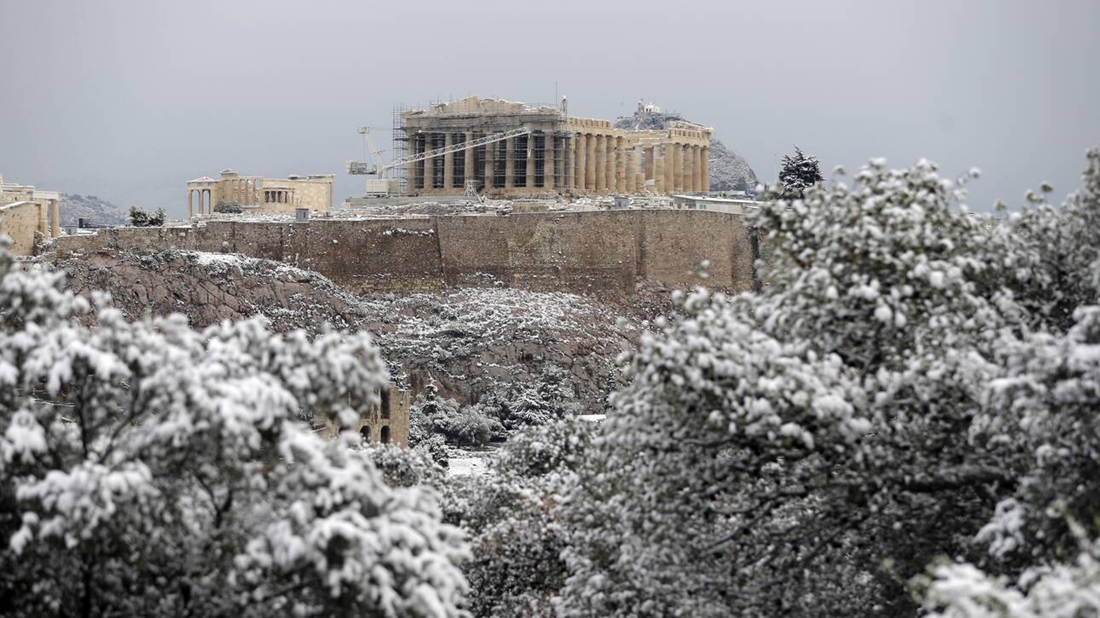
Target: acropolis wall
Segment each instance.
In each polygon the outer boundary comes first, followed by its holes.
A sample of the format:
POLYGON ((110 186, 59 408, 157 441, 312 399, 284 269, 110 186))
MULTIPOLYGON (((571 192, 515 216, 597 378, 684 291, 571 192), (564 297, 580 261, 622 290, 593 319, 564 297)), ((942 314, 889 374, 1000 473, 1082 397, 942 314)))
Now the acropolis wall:
POLYGON ((174 249, 235 253, 284 262, 321 273, 352 293, 421 291, 445 288, 501 285, 546 291, 562 291, 614 299, 632 296, 639 277, 668 285, 690 285, 702 282, 696 276, 700 262, 709 261, 707 285, 748 291, 752 284, 752 250, 748 232, 740 215, 702 211, 633 210, 514 214, 510 216, 446 216, 345 220, 314 219, 303 223, 212 221, 196 226, 161 228, 115 228, 87 236, 63 237, 58 244, 58 256, 104 248, 150 252, 174 249))

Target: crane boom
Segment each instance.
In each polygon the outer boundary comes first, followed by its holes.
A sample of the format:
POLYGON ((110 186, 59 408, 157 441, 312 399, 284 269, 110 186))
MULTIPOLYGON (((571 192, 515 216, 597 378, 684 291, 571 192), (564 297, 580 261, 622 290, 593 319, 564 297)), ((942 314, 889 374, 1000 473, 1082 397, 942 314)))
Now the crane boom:
MULTIPOLYGON (((532 133, 530 126, 489 135, 466 142, 451 145, 400 158, 384 165, 353 161, 347 162, 347 173, 353 175, 375 175, 382 176, 391 169, 405 165, 440 156, 532 133)), ((378 160, 381 161, 379 152, 378 160)))

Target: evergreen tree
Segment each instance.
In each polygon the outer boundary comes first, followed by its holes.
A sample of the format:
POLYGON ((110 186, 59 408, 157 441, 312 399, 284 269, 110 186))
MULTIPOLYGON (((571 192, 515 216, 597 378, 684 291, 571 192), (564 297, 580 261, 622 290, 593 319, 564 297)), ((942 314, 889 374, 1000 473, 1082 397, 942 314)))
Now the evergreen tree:
POLYGON ((811 156, 807 156, 796 146, 795 154, 783 156, 782 168, 779 175, 779 179, 782 186, 782 196, 787 199, 801 199, 807 189, 823 180, 820 170, 818 158, 811 156))
POLYGON ((130 210, 129 218, 132 226, 137 227, 158 227, 164 224, 166 217, 164 209, 160 207, 156 212, 152 213, 134 205, 130 210))

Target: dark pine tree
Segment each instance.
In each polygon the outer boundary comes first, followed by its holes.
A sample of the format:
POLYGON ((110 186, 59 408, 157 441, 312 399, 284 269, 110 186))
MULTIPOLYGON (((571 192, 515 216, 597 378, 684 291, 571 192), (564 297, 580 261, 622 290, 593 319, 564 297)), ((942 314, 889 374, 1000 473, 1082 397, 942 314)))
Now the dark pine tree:
POLYGON ((783 197, 789 199, 801 199, 806 189, 823 180, 818 159, 812 156, 807 156, 796 146, 795 155, 784 155, 779 178, 783 188, 783 197))

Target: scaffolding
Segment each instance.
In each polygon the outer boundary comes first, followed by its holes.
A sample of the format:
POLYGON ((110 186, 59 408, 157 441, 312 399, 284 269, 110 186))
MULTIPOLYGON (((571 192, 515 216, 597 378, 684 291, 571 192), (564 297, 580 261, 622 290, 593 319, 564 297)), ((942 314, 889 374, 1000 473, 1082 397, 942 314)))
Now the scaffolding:
POLYGON ((396 104, 392 111, 392 141, 393 163, 410 159, 417 160, 392 167, 401 191, 407 195, 429 192, 453 192, 459 195, 466 189, 468 180, 474 180, 482 190, 497 191, 510 190, 532 195, 564 190, 568 174, 566 150, 572 145, 572 137, 563 130, 565 118, 563 110, 553 105, 526 105, 531 114, 507 114, 495 119, 490 113, 478 119, 471 113, 467 125, 452 124, 425 131, 409 126, 407 119, 411 112, 422 109, 430 110, 445 102, 434 101, 426 108, 396 104), (450 186, 446 186, 448 178, 443 162, 450 162, 450 186), (532 129, 524 118, 529 115, 538 129, 532 129), (552 166, 547 167, 547 153, 552 153, 552 166), (501 134, 509 134, 505 139, 491 139, 501 134), (527 167, 528 159, 533 163, 529 175, 527 167), (474 152, 468 160, 466 153, 470 148, 474 152), (473 145, 466 147, 468 134, 473 145), (447 147, 447 134, 451 143, 447 147))
MULTIPOLYGON (((399 103, 393 106, 392 117, 392 145, 391 149, 392 155, 394 161, 404 158, 408 155, 408 138, 402 118, 407 109, 404 105, 399 103)), ((401 192, 408 193, 408 180, 406 175, 404 166, 393 169, 394 177, 398 182, 398 185, 401 192)))

